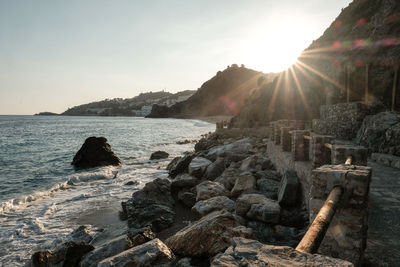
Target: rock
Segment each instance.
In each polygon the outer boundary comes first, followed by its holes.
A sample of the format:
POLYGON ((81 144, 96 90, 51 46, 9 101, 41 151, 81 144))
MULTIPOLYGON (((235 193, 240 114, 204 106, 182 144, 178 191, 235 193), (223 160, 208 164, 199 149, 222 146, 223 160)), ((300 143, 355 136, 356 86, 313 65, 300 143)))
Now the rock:
POLYGON ((306 209, 302 208, 303 209, 293 209, 289 210, 285 209, 281 209, 280 219, 279 224, 285 226, 300 228, 304 228, 308 226, 309 224, 309 215, 306 209))
POLYGON ((171 188, 172 192, 174 192, 178 191, 183 188, 192 187, 193 187, 200 183, 202 181, 188 174, 181 174, 177 176, 176 177, 171 183, 171 188))
POLYGON ((264 195, 268 198, 273 199, 277 199, 277 195, 279 187, 279 182, 275 180, 267 179, 264 178, 257 180, 257 189, 264 195))
POLYGON ((169 172, 172 168, 173 167, 174 167, 181 158, 182 160, 182 157, 176 157, 171 161, 170 162, 167 166, 166 168, 169 172))
POLYGON ((298 200, 299 192, 299 183, 297 175, 295 171, 286 171, 281 182, 278 193, 278 201, 281 206, 286 207, 293 207, 299 204, 298 200))
POLYGON ((203 200, 196 203, 192 208, 192 212, 193 212, 201 217, 206 215, 207 214, 217 210, 225 210, 230 212, 234 211, 235 206, 235 202, 225 196, 216 196, 218 197, 213 197, 206 200, 203 200))
POLYGON ((283 267, 302 266, 343 266, 350 267, 354 264, 343 260, 331 258, 330 257, 317 254, 312 254, 299 252, 290 247, 280 246, 266 245, 254 240, 236 237, 232 240, 232 245, 223 253, 217 255, 211 262, 211 267, 245 266, 279 266, 283 267))
POLYGON ((218 145, 219 143, 216 139, 208 138, 202 138, 196 143, 195 147, 195 151, 197 152, 206 150, 210 149, 210 148, 218 145))
POLYGON ((366 116, 357 134, 357 143, 368 148, 370 152, 374 152, 392 154, 396 156, 400 156, 400 115, 396 113, 392 112, 382 112, 375 115, 366 116))
POLYGON ((263 203, 267 201, 265 196, 260 194, 242 194, 236 201, 235 209, 237 214, 241 216, 245 216, 246 214, 250 209, 252 204, 258 204, 263 203))
POLYGON ((216 179, 215 178, 215 182, 218 182, 222 184, 227 190, 231 191, 233 187, 235 184, 237 178, 242 172, 239 170, 235 168, 230 168, 232 167, 225 169, 221 176, 216 179))
POLYGON ((157 232, 169 227, 173 222, 175 214, 173 208, 174 202, 171 195, 171 185, 168 179, 162 179, 158 178, 151 182, 147 183, 143 189, 133 193, 132 198, 125 203, 125 208, 128 221, 128 226, 131 228, 141 228, 147 226, 151 226, 153 230, 157 232))
POLYGON ((224 186, 217 182, 208 181, 204 181, 196 186, 196 193, 197 193, 196 197, 196 201, 204 200, 217 196, 228 196, 229 192, 224 188, 224 186))
POLYGON ((231 191, 231 195, 234 197, 236 197, 240 195, 245 192, 253 190, 255 187, 256 182, 255 177, 249 174, 250 175, 242 175, 238 177, 237 178, 235 183, 234 186, 231 191))
POLYGON ((124 184, 126 185, 137 185, 140 183, 137 181, 129 181, 124 184))
POLYGON ((111 146, 107 143, 107 139, 103 137, 88 137, 85 141, 81 148, 75 155, 71 164, 78 168, 90 168, 100 166, 115 165, 117 166, 121 164, 121 161, 116 154, 112 151, 111 146))
POLYGON ((185 172, 187 172, 188 167, 193 158, 193 156, 192 154, 188 154, 183 157, 176 160, 175 159, 173 160, 174 164, 172 164, 169 168, 169 175, 174 178, 175 177, 179 174, 185 172))
POLYGON ((134 246, 133 244, 127 236, 123 235, 114 239, 107 243, 97 248, 85 255, 80 263, 80 267, 95 267, 100 261, 104 259, 118 254, 134 246))
POLYGON ((272 162, 269 158, 264 158, 261 164, 261 169, 264 170, 274 170, 275 168, 275 167, 272 162))
POLYGON ((31 258, 31 266, 34 267, 62 266, 77 266, 80 261, 82 256, 94 249, 94 247, 82 241, 74 242, 76 241, 68 241, 53 249, 55 250, 42 250, 34 253, 31 258))
POLYGON ((213 163, 208 166, 204 175, 204 177, 205 179, 213 181, 223 173, 225 169, 225 162, 224 158, 217 158, 213 163))
POLYGON ((191 258, 185 257, 181 259, 177 262, 176 267, 194 267, 196 266, 192 265, 192 261, 191 258))
POLYGON ((212 163, 210 160, 200 157, 195 157, 190 163, 188 169, 189 174, 198 178, 201 178, 205 172, 208 166, 212 163))
POLYGON ((193 191, 192 189, 186 190, 182 190, 178 192, 178 199, 186 206, 190 208, 194 206, 196 202, 196 192, 195 187, 193 191))
POLYGON ((292 227, 287 227, 279 225, 270 225, 270 224, 258 221, 249 221, 247 225, 253 230, 253 236, 259 241, 273 245, 281 245, 294 247, 298 244, 302 237, 304 233, 296 228, 292 227))
POLYGON ((203 217, 199 220, 184 228, 174 235, 166 240, 167 245, 174 253, 185 256, 194 257, 209 257, 225 250, 230 244, 233 237, 243 234, 233 230, 235 227, 240 226, 231 213, 224 211, 215 211, 203 217))
POLYGON ((246 217, 248 218, 257 220, 269 223, 277 223, 279 222, 280 210, 281 210, 279 205, 278 202, 266 198, 266 199, 267 200, 262 203, 258 204, 252 204, 250 210, 246 213, 246 217))
POLYGON ((151 227, 147 226, 139 229, 129 228, 128 231, 127 235, 130 240, 132 244, 132 246, 137 246, 145 243, 155 238, 156 238, 156 234, 152 231, 151 227))
POLYGON ((169 153, 168 153, 164 151, 155 151, 157 152, 153 152, 150 157, 150 160, 163 159, 167 158, 169 157, 169 153))
POLYGON ((250 156, 243 160, 240 167, 240 170, 245 171, 250 171, 250 170, 255 168, 257 161, 257 156, 250 156))
POLYGON ((98 265, 98 267, 125 266, 161 266, 165 267, 174 266, 175 260, 175 256, 172 252, 163 242, 158 239, 154 239, 139 246, 134 247, 121 253, 109 258, 102 260, 98 265))
POLYGON ((277 171, 271 170, 263 170, 265 171, 260 171, 254 172, 255 177, 258 179, 268 179, 278 181, 278 182, 281 181, 281 176, 277 171))
POLYGON ((209 150, 207 154, 207 158, 214 160, 218 157, 221 156, 226 157, 224 156, 233 155, 248 154, 248 153, 253 147, 249 138, 245 138, 236 141, 230 144, 215 147, 209 150))
POLYGON ((93 239, 93 237, 89 230, 87 226, 79 226, 78 228, 71 233, 66 237, 66 240, 71 241, 82 241, 88 243, 90 243, 93 239))

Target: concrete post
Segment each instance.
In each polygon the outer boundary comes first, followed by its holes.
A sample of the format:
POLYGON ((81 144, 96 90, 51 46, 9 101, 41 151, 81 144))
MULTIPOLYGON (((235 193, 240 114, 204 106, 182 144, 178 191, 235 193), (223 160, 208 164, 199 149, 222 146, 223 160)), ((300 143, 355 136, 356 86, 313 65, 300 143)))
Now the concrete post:
POLYGON ((290 131, 294 128, 292 127, 281 127, 281 138, 282 150, 286 152, 290 152, 292 148, 292 138, 290 133, 288 132, 290 131))
POLYGON ((326 135, 321 135, 311 133, 310 150, 310 155, 309 157, 312 163, 313 167, 318 167, 326 164, 330 164, 331 160, 331 153, 330 149, 325 146, 325 143, 330 143, 333 138, 332 136, 326 135))
POLYGON ((323 205, 328 195, 335 186, 341 186, 344 190, 340 205, 333 218, 319 249, 318 253, 335 257, 347 260, 353 263, 357 266, 361 264, 364 251, 366 247, 368 220, 368 203, 369 187, 371 179, 371 167, 348 165, 326 165, 312 171, 310 184, 311 184, 309 205, 310 215, 310 222, 313 221, 323 205))
POLYGON ((292 150, 291 148, 292 153, 292 157, 293 161, 308 161, 309 159, 309 141, 305 139, 304 140, 304 135, 309 135, 311 131, 303 130, 293 130, 292 133, 292 140, 291 145, 292 143, 292 150))

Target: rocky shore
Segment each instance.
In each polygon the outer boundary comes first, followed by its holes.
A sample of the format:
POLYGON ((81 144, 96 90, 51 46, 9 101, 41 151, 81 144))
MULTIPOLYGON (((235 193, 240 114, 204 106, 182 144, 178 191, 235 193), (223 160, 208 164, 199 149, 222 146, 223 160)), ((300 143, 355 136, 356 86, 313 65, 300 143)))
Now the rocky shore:
POLYGON ((83 226, 74 231, 65 242, 50 250, 43 250, 32 254, 31 266, 236 266, 245 264, 253 266, 264 266, 272 262, 280 266, 293 266, 293 262, 299 266, 314 264, 328 264, 332 266, 352 266, 346 262, 319 255, 304 254, 293 250, 304 234, 308 225, 308 215, 300 200, 298 179, 295 173, 289 172, 282 176, 276 171, 267 154, 264 134, 228 136, 213 133, 207 135, 196 143, 194 151, 189 151, 180 157, 174 158, 167 166, 169 179, 156 179, 148 183, 140 190, 133 193, 131 198, 121 203, 120 219, 127 222, 127 231, 118 237, 99 245, 91 242, 93 238, 91 230, 83 226))

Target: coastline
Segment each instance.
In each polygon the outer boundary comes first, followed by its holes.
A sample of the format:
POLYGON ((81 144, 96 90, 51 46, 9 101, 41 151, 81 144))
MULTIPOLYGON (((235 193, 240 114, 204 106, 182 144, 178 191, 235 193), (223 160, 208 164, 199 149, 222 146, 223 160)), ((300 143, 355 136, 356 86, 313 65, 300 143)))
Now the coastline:
POLYGON ((196 117, 192 118, 195 120, 199 120, 213 124, 214 124, 223 120, 228 121, 234 116, 224 116, 220 115, 222 116, 212 116, 200 117, 196 117))

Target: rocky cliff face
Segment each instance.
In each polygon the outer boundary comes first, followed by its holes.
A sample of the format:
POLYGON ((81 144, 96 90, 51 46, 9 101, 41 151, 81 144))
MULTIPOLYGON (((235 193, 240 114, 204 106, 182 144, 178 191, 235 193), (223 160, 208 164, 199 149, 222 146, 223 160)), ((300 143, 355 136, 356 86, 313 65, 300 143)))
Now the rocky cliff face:
POLYGON ((154 105, 151 113, 148 117, 158 118, 171 117, 188 118, 202 116, 229 115, 237 115, 253 91, 258 88, 258 84, 270 81, 275 74, 266 74, 243 67, 239 67, 235 64, 222 71, 219 71, 215 76, 201 86, 195 94, 185 101, 176 104, 169 108, 164 106, 154 105))
MULTIPOLYGON (((350 101, 371 101, 378 102, 387 108, 391 108, 392 100, 392 92, 395 69, 400 61, 400 2, 395 0, 354 0, 349 6, 345 8, 337 18, 319 39, 315 40, 299 57, 297 62, 287 70, 279 74, 273 83, 261 87, 248 102, 247 106, 232 122, 233 126, 243 127, 254 126, 258 124, 265 124, 272 120, 285 118, 296 119, 310 119, 319 117, 319 107, 324 104, 332 104, 350 101), (365 93, 368 86, 368 94, 365 93)), ((400 92, 398 91, 394 109, 400 110, 400 92)))

